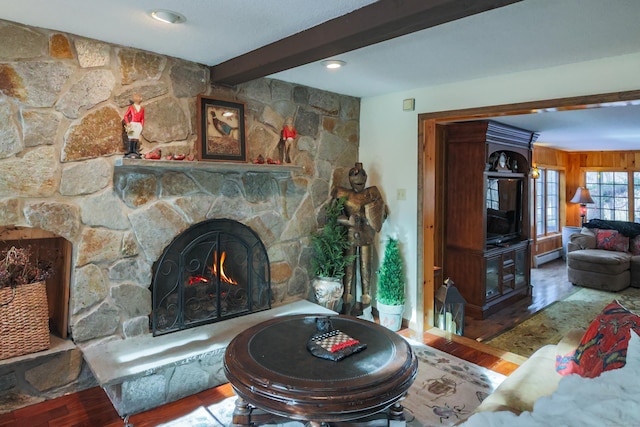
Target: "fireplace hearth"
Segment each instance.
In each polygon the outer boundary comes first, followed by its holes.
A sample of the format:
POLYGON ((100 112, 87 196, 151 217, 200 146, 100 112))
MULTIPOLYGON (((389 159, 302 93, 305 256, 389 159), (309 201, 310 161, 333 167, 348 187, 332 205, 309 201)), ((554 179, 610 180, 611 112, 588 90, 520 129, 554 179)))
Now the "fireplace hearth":
POLYGON ((210 219, 194 225, 177 236, 166 248, 153 267, 151 327, 154 336, 165 334, 256 312, 271 308, 270 267, 267 252, 263 243, 252 229, 239 222, 229 219, 210 219))

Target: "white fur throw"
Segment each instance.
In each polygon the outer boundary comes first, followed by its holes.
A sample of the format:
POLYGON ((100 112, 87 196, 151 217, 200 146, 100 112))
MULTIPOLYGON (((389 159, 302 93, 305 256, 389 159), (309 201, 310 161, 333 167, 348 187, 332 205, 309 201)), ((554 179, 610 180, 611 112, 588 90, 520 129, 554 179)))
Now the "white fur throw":
POLYGON ((591 379, 574 374, 562 378, 557 390, 550 396, 541 398, 534 404, 533 412, 524 412, 518 416, 510 412, 484 412, 476 413, 460 426, 467 427, 545 427, 549 426, 562 427, 589 427, 640 426, 640 338, 632 329, 625 366, 619 369, 603 372, 599 377, 591 379))

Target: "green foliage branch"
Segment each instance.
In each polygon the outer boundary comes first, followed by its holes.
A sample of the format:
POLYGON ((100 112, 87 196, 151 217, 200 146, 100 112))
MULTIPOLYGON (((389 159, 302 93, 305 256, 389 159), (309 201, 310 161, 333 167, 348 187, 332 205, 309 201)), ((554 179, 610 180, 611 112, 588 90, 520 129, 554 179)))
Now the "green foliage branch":
POLYGON ((352 255, 346 255, 347 250, 351 244, 348 239, 348 231, 346 227, 339 223, 339 217, 343 212, 346 197, 332 200, 327 206, 326 211, 326 222, 323 228, 311 236, 311 239, 314 255, 312 259, 312 266, 314 273, 317 277, 335 278, 340 279, 344 276, 346 266, 350 264, 356 258, 352 255))

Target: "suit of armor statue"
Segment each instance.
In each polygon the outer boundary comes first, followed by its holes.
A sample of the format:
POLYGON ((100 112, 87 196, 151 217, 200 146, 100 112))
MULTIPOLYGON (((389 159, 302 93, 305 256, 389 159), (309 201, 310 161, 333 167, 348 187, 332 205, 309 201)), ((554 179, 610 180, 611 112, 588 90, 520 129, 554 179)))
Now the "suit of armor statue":
POLYGON ((370 285, 373 251, 376 233, 380 232, 382 225, 388 214, 388 210, 380 192, 376 186, 365 188, 367 177, 366 171, 362 168, 362 163, 357 163, 349 172, 349 179, 352 189, 338 187, 333 190, 332 196, 337 199, 345 197, 344 216, 339 217, 339 222, 348 228, 348 235, 351 246, 348 251, 348 255, 355 255, 354 261, 345 269, 343 299, 344 305, 343 312, 347 314, 358 315, 362 314, 362 308, 371 304, 370 285), (353 310, 351 304, 354 299, 352 293, 353 285, 356 281, 356 267, 359 267, 361 286, 361 302, 353 304, 353 310))

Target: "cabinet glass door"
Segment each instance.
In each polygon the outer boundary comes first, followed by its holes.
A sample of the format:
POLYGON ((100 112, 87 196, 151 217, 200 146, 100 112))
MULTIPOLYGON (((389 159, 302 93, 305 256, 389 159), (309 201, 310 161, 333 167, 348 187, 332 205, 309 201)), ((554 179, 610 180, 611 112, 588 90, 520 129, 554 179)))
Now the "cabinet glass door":
POLYGON ((515 257, 515 287, 519 288, 523 287, 527 285, 526 268, 527 265, 526 260, 526 250, 517 250, 515 257))
POLYGON ((499 256, 486 259, 486 287, 485 285, 486 293, 486 299, 491 299, 491 298, 499 296, 501 292, 500 291, 500 265, 501 259, 499 256))

